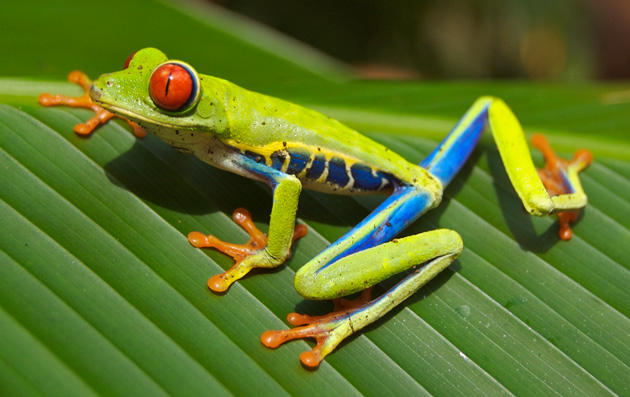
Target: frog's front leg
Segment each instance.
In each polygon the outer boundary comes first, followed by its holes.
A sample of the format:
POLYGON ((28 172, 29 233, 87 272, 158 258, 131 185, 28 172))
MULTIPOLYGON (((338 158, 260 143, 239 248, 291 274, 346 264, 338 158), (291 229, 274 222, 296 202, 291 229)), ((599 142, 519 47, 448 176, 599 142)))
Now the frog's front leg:
POLYGON ((244 276, 254 268, 271 268, 281 265, 289 256, 292 242, 306 234, 306 228, 303 224, 295 226, 295 221, 299 197, 301 190, 301 183, 296 177, 281 172, 256 162, 243 156, 237 156, 234 160, 235 165, 251 177, 266 182, 273 190, 273 202, 268 237, 255 226, 248 211, 241 209, 234 210, 233 218, 251 236, 248 244, 233 244, 220 241, 216 237, 196 232, 191 232, 188 237, 190 243, 197 248, 214 248, 233 257, 236 261, 235 265, 226 272, 211 277, 208 281, 208 287, 216 292, 222 292, 227 290, 231 284, 244 276))
MULTIPOLYGON (((296 285, 300 293, 311 298, 324 299, 332 299, 346 295, 345 291, 354 289, 358 286, 369 286, 398 273, 419 265, 419 267, 392 288, 377 298, 355 308, 342 309, 325 316, 312 317, 291 313, 287 319, 292 325, 301 327, 286 330, 265 332, 260 338, 265 346, 274 348, 287 341, 298 338, 314 338, 318 341, 315 348, 299 355, 304 366, 315 367, 344 339, 380 318, 414 293, 448 266, 461 253, 463 246, 460 236, 452 230, 441 229, 390 241, 382 245, 350 255, 330 266, 317 267, 315 263, 302 269, 296 277, 296 285), (361 278, 355 279, 359 274, 361 278)), ((367 300, 365 296, 360 300, 367 300)))
POLYGON ((95 115, 85 122, 75 125, 74 130, 78 135, 87 135, 94 131, 100 124, 104 125, 111 119, 115 117, 122 119, 131 127, 135 136, 141 138, 146 137, 146 132, 136 123, 132 121, 108 111, 94 103, 89 96, 91 81, 86 74, 80 71, 73 71, 68 76, 68 81, 80 85, 85 92, 82 96, 76 97, 72 97, 58 94, 54 95, 43 93, 38 96, 38 102, 44 106, 66 106, 78 108, 85 108, 94 111, 95 115))

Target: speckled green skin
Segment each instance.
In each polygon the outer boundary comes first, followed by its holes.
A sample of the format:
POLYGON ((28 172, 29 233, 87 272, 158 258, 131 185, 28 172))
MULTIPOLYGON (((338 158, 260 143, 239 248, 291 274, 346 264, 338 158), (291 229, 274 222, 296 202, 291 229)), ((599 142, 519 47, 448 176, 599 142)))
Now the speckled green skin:
MULTIPOLYGON (((411 163, 382 145, 349 128, 338 121, 312 110, 280 99, 249 91, 225 80, 211 76, 199 75, 202 88, 199 103, 189 111, 178 114, 166 112, 158 108, 152 101, 147 88, 152 71, 160 64, 169 59, 157 49, 144 49, 135 54, 127 69, 102 76, 94 82, 91 94, 94 101, 113 112, 135 121, 179 150, 195 154, 203 160, 220 168, 243 174, 229 165, 225 157, 229 156, 230 148, 236 148, 243 151, 252 149, 266 158, 282 148, 299 148, 312 153, 322 152, 329 157, 335 155, 343 158, 349 166, 358 162, 392 175, 405 183, 426 186, 430 190, 441 191, 441 186, 423 168, 411 163), (193 131, 186 135, 183 131, 193 131)), ((306 188, 340 194, 349 193, 339 187, 302 178, 298 176, 306 188)), ((437 204, 441 195, 436 194, 435 199, 437 204)))

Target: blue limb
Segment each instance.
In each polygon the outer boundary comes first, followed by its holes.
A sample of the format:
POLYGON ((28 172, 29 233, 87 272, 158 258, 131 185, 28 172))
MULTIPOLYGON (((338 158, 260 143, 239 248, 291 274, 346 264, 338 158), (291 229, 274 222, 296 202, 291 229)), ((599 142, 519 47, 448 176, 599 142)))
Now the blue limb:
POLYGON ((491 98, 481 98, 466 112, 453 129, 444 139, 433 152, 428 155, 419 165, 427 170, 441 181, 444 187, 448 185, 463 166, 476 146, 482 134, 488 126, 488 112, 493 99, 491 98))
MULTIPOLYGON (((324 268, 344 257, 389 241, 428 210, 434 207, 438 204, 428 190, 424 190, 422 186, 399 185, 392 194, 361 222, 316 257, 319 262, 325 263, 324 268)), ((448 135, 432 153, 421 162, 420 166, 427 170, 442 183, 443 188, 451 181, 469 157, 488 124, 488 110, 492 102, 492 98, 480 98, 466 113, 448 135)))
POLYGON ((300 357, 303 364, 315 368, 343 339, 376 320, 414 293, 449 265, 462 252, 463 244, 457 232, 446 230, 437 230, 392 240, 402 230, 425 212, 438 204, 441 197, 441 188, 450 182, 471 153, 487 123, 489 101, 478 101, 443 142, 421 165, 431 174, 426 177, 421 173, 411 182, 397 184, 392 195, 355 227, 331 245, 299 270, 295 278, 295 289, 304 297, 310 299, 336 299, 335 311, 327 315, 314 317, 293 313, 288 316, 289 323, 297 327, 289 330, 264 332, 261 339, 265 346, 274 348, 289 340, 300 338, 316 338, 317 346, 310 351, 302 353, 300 357), (369 300, 371 287, 379 282, 415 266, 420 266, 387 292, 374 300, 369 300), (368 289, 368 293, 356 300, 341 306, 337 298, 368 289), (420 180, 433 185, 426 187, 420 184, 420 180))

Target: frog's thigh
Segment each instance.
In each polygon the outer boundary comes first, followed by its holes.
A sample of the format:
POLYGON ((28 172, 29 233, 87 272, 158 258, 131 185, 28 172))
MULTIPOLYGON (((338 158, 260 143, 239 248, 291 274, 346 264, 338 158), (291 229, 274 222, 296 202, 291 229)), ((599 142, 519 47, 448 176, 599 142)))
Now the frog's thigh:
POLYGON ((398 285, 408 284, 404 289, 409 289, 401 300, 410 295, 444 269, 462 252, 463 244, 460 236, 454 231, 446 229, 440 229, 393 240, 387 243, 355 253, 328 264, 318 263, 316 259, 308 263, 297 272, 295 280, 295 287, 302 296, 309 299, 333 299, 361 291, 400 272, 417 265, 423 265, 418 271, 413 273, 398 285))

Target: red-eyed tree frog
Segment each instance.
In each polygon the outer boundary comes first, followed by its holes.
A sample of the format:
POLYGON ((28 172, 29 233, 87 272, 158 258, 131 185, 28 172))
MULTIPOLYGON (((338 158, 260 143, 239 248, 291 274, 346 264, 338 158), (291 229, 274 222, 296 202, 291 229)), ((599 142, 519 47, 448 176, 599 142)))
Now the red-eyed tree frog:
POLYGON ((463 242, 456 231, 442 229, 396 239, 397 234, 421 215, 439 204, 444 189, 467 160, 483 131, 488 128, 492 131, 510 180, 528 212, 540 216, 559 214, 561 238, 567 240, 572 234, 569 223, 588 202, 577 175, 592 161, 590 153, 581 149, 570 162, 557 158, 543 137, 537 135, 532 142, 541 149, 546 159, 546 169, 536 172, 521 126, 509 108, 498 98, 482 97, 477 100, 435 150, 417 166, 397 154, 331 118, 287 101, 249 91, 219 78, 199 74, 187 63, 169 59, 159 50, 149 48, 133 53, 122 71, 103 75, 91 84, 83 74, 71 74, 70 78, 90 90, 81 99, 41 94, 41 104, 90 107, 97 112, 95 117, 75 128, 78 133, 89 133, 99 124, 116 115, 129 120, 138 136, 146 130, 180 151, 193 154, 209 164, 268 184, 274 193, 268 237, 255 227, 248 212, 241 209, 235 211, 234 218, 252 237, 246 245, 231 244, 198 232, 189 233, 188 239, 194 247, 213 247, 234 257, 236 264, 224 273, 210 278, 208 287, 220 293, 254 268, 271 268, 279 266, 289 257, 292 241, 306 233, 305 226, 295 226, 299 196, 302 188, 337 194, 389 194, 388 198, 360 223, 301 268, 295 276, 295 288, 305 299, 334 299, 337 309, 328 315, 315 317, 291 313, 287 319, 295 329, 265 332, 261 338, 263 345, 274 348, 287 341, 298 338, 316 338, 317 346, 299 357, 306 367, 315 367, 345 338, 375 321, 411 295, 453 262, 463 250, 463 242), (404 279, 381 296, 371 299, 370 291, 376 283, 412 268, 404 279), (338 298, 367 290, 355 301, 345 301, 338 298))

